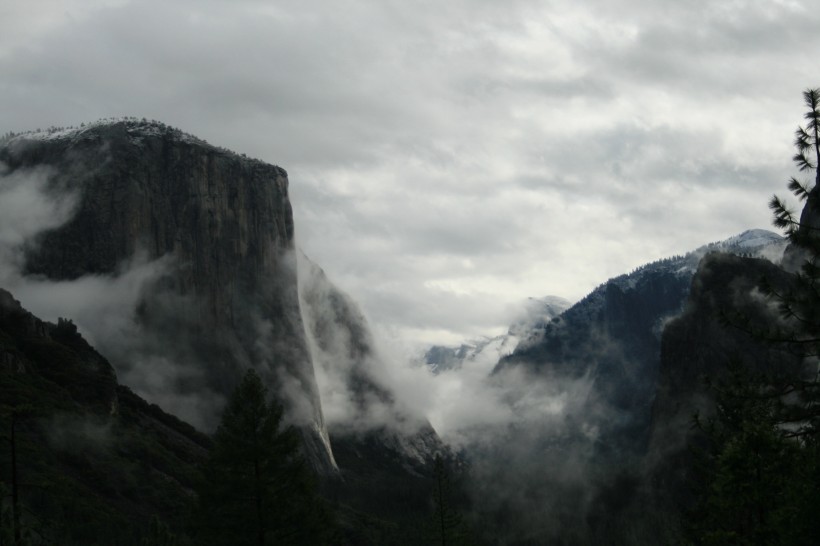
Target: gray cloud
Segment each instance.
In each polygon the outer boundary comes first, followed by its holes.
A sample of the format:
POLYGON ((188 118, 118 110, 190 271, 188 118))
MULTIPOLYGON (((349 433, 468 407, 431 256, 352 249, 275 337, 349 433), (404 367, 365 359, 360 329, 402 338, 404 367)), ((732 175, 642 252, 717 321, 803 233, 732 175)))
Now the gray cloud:
POLYGON ((792 127, 800 120, 800 90, 818 83, 804 79, 820 40, 815 31, 820 15, 806 1, 718 3, 707 2, 504 2, 312 2, 135 2, 113 0, 96 7, 80 1, 6 7, 0 25, 0 96, 6 106, 0 116, 2 131, 75 123, 122 113, 160 119, 219 144, 282 165, 289 170, 300 243, 362 307, 373 322, 417 340, 462 337, 503 328, 495 312, 525 296, 553 293, 576 299, 603 280, 639 264, 770 222, 765 201, 792 174, 789 162, 792 127), (433 309, 447 319, 427 324, 433 309))
POLYGON ((73 212, 76 202, 75 196, 49 187, 49 179, 53 173, 50 169, 42 167, 8 172, 7 166, 0 162, 0 276, 10 274, 9 269, 20 265, 22 247, 41 231, 59 226, 69 218, 73 212))
MULTIPOLYGON (((377 334, 373 342, 384 365, 378 378, 454 443, 479 442, 484 436, 495 443, 510 422, 539 422, 549 434, 565 430, 564 417, 585 400, 585 380, 553 385, 514 375, 489 383, 481 367, 433 376, 425 368, 405 366, 405 357, 426 343, 454 342, 507 329, 512 302, 549 293, 577 300, 602 281, 644 263, 771 223, 766 203, 791 174, 791 136, 802 115, 800 91, 819 84, 808 71, 820 49, 820 14, 808 0, 760 2, 538 1, 316 1, 106 1, 100 8, 83 1, 8 3, 0 9, 0 132, 83 122, 118 114, 160 119, 215 143, 287 168, 299 243, 360 306, 377 334)), ((586 452, 569 459, 560 449, 537 443, 510 445, 506 455, 522 472, 508 477, 512 489, 526 486, 532 460, 565 471, 565 483, 542 483, 547 507, 576 484, 586 490, 586 452)), ((58 205, 36 194, 0 198, 0 234, 10 234, 7 249, 67 214, 70 202, 58 205)), ((108 293, 126 309, 134 288, 169 265, 136 261, 116 279, 84 279, 78 289, 108 293)), ((350 417, 351 392, 331 390, 342 382, 321 368, 318 377, 329 421, 350 417)), ((156 357, 143 362, 142 385, 156 396, 174 366, 156 357)), ((196 401, 178 397, 160 403, 189 419, 196 401)), ((53 306, 69 293, 29 285, 53 306)), ((499 484, 498 468, 478 468, 480 483, 499 484)), ((483 496, 491 500, 521 500, 520 490, 483 496)), ((594 436, 595 431, 573 422, 573 431, 594 436)), ((105 324, 130 328, 128 316, 105 324)))

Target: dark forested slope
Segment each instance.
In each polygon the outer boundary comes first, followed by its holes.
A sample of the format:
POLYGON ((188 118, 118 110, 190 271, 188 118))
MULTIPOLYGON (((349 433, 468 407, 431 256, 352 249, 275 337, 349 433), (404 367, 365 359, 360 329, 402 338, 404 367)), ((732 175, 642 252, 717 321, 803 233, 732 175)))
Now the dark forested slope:
MULTIPOLYGON (((148 532, 150 519, 155 516, 178 533, 186 522, 198 472, 197 467, 204 459, 211 441, 192 427, 140 398, 118 382, 112 366, 84 340, 70 321, 62 319, 57 325, 42 321, 24 310, 8 292, 0 289, 0 420, 4 441, 0 450, 0 480, 8 496, 16 480, 19 493, 22 529, 37 544, 136 544, 148 532), (14 429, 14 440, 16 479, 12 474, 12 425, 14 429)), ((11 496, 3 497, 3 514, 9 517, 13 511, 11 496)), ((9 533, 9 519, 4 519, 4 532, 9 533)))

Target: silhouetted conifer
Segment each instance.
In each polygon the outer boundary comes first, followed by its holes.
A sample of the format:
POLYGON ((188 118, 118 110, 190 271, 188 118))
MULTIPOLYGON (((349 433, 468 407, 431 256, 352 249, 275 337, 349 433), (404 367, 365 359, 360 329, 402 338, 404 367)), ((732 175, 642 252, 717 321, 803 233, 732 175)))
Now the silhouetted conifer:
POLYGON ((199 507, 196 532, 199 544, 222 545, 323 544, 332 525, 327 508, 315 492, 314 479, 299 452, 299 437, 295 428, 282 426, 283 407, 272 401, 268 401, 267 391, 258 375, 251 370, 246 374, 228 402, 214 437, 214 445, 204 471, 205 479, 199 492, 199 507))
POLYGON ((461 515, 455 506, 452 487, 451 474, 445 461, 441 455, 437 455, 434 461, 434 479, 433 502, 434 510, 432 524, 432 543, 444 546, 455 546, 469 543, 466 526, 461 515))

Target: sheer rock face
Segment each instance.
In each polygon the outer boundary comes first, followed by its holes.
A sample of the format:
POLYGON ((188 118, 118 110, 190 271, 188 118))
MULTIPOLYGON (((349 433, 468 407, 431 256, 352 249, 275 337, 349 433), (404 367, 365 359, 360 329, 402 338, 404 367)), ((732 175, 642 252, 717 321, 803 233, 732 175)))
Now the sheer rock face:
POLYGON ((305 431, 306 449, 314 465, 329 472, 335 469, 299 308, 293 241, 294 229, 286 172, 281 168, 236 155, 159 123, 121 121, 61 132, 24 134, 0 144, 0 159, 9 170, 46 167, 52 169, 51 191, 73 193, 78 203, 71 221, 42 235, 27 252, 25 273, 55 280, 72 280, 89 274, 115 276, 135 262, 156 263, 161 274, 142 289, 134 319, 138 329, 127 343, 98 343, 127 383, 150 360, 159 378, 150 385, 135 386, 140 394, 153 401, 177 400, 178 405, 168 409, 206 429, 215 425, 225 396, 234 388, 244 368, 255 367, 287 404, 291 420, 305 431))
POLYGON ((794 358, 781 352, 779 347, 756 338, 744 329, 765 331, 768 325, 779 320, 776 308, 759 292, 759 285, 764 278, 780 289, 787 284, 787 275, 780 267, 765 260, 715 253, 706 256, 701 262, 692 282, 692 287, 682 313, 668 324, 663 332, 657 392, 652 411, 653 429, 652 434, 655 438, 662 432, 661 427, 670 426, 683 437, 691 428, 692 417, 696 411, 709 413, 709 388, 703 379, 708 378, 715 383, 723 378, 732 361, 739 362, 756 372, 765 371, 771 362, 782 362, 784 369, 793 364, 794 358), (741 327, 739 316, 751 323, 741 327))
POLYGON ((688 483, 692 465, 692 446, 702 447, 702 431, 693 426, 696 413, 704 421, 715 414, 715 387, 728 378, 732 363, 739 364, 751 374, 799 373, 802 361, 784 347, 753 336, 750 332, 764 332, 781 319, 777 308, 760 293, 759 286, 764 277, 775 289, 783 291, 789 282, 789 274, 779 266, 765 260, 714 253, 706 256, 701 262, 692 282, 692 287, 682 314, 670 322, 663 331, 657 393, 653 404, 649 440, 643 466, 650 480, 652 494, 661 502, 679 508, 687 508, 692 499, 688 483))
POLYGON ((62 188, 81 191, 81 201, 72 222, 44 237, 42 251, 28 258, 28 271, 54 278, 74 278, 88 274, 114 272, 122 261, 130 259, 140 250, 155 258, 171 253, 182 267, 173 278, 180 292, 209 296, 212 316, 220 323, 230 323, 228 298, 240 284, 247 290, 259 289, 266 273, 277 270, 280 252, 292 248, 293 222, 287 191, 287 174, 280 168, 225 152, 177 132, 152 125, 117 123, 87 129, 65 138, 37 139, 20 136, 7 146, 4 160, 12 167, 49 165, 55 168, 62 188))

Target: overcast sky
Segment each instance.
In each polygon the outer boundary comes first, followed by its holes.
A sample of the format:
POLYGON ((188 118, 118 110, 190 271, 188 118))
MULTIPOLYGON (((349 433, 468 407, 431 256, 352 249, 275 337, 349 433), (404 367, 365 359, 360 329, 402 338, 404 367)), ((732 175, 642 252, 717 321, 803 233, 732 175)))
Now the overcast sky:
POLYGON ((771 223, 766 200, 793 174, 791 140, 803 113, 801 90, 820 85, 820 11, 809 1, 630 0, 626 1, 444 0, 190 0, 178 1, 0 0, 0 133, 128 115, 158 119, 216 144, 280 165, 288 170, 299 245, 341 288, 351 294, 380 332, 407 342, 450 342, 503 329, 517 303, 526 297, 553 294, 576 300, 606 279, 644 263, 771 223))

